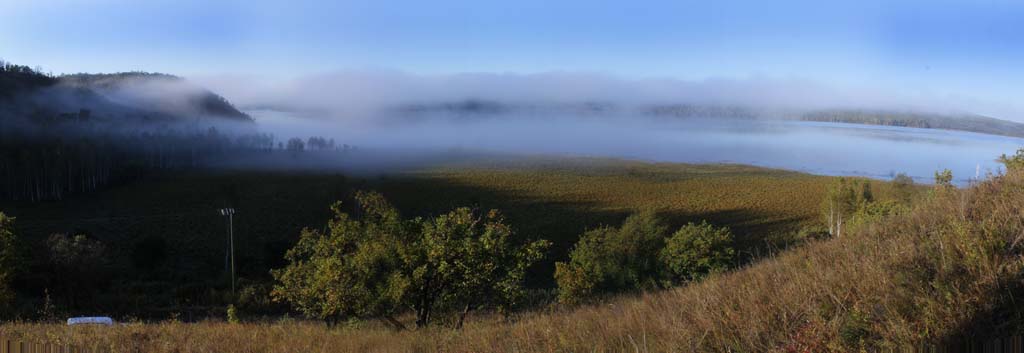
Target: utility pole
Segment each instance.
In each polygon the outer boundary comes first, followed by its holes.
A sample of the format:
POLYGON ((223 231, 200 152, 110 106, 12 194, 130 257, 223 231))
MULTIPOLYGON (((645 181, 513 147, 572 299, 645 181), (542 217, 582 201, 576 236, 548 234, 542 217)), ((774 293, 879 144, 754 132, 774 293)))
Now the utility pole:
POLYGON ((231 208, 223 208, 219 210, 221 215, 227 217, 228 221, 228 242, 230 262, 231 285, 232 293, 233 295, 235 292, 235 259, 234 252, 233 229, 233 214, 235 213, 235 209, 231 208))

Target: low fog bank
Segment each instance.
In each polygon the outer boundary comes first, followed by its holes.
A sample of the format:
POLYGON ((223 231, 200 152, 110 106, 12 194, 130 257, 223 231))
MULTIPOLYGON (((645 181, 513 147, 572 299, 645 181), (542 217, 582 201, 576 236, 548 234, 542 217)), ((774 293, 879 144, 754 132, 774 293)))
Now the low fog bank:
POLYGON ((482 157, 492 159, 512 159, 516 156, 605 157, 656 162, 709 163, 734 163, 786 169, 824 175, 851 175, 887 179, 898 173, 907 173, 920 182, 931 182, 934 171, 951 168, 959 184, 1001 169, 995 158, 1002 153, 1011 153, 1024 144, 1024 139, 956 131, 800 121, 718 119, 668 119, 612 114, 598 118, 575 115, 555 115, 518 119, 435 119, 385 125, 350 123, 311 118, 301 114, 268 110, 249 111, 262 129, 275 132, 278 136, 326 134, 340 142, 360 147, 356 151, 342 156, 304 157, 288 160, 283 155, 278 162, 237 161, 231 165, 236 168, 329 169, 361 174, 374 174, 413 170, 446 164, 472 165, 482 157))
MULTIPOLYGON (((739 163, 832 175, 857 175, 886 179, 902 171, 922 181, 930 181, 933 171, 950 168, 961 183, 999 168, 993 159, 1024 144, 1021 139, 962 132, 905 128, 915 126, 1021 136, 1022 125, 996 121, 971 113, 1004 112, 1015 118, 1016 107, 953 95, 889 89, 839 88, 807 80, 762 77, 692 81, 665 79, 625 79, 603 74, 584 73, 416 75, 397 71, 356 71, 273 80, 254 76, 212 76, 193 79, 225 95, 252 115, 261 130, 273 132, 280 140, 294 136, 326 136, 362 148, 363 153, 345 157, 349 162, 326 162, 334 168, 369 171, 398 170, 435 164, 449 157, 456 160, 465 157, 459 153, 609 157, 665 162, 710 163, 739 163), (898 125, 904 128, 843 124, 854 121, 866 124, 898 125), (872 123, 881 116, 892 120, 872 123), (1008 134, 1003 126, 1019 130, 1008 134)), ((266 164, 272 167, 290 164, 283 162, 266 164)))
MULTIPOLYGON (((338 172, 361 175, 399 172, 455 163, 471 166, 482 159, 507 159, 525 156, 607 157, 660 162, 711 163, 738 163, 832 175, 858 175, 885 179, 903 171, 922 181, 929 181, 933 171, 950 168, 961 182, 987 170, 999 171, 993 159, 1024 144, 1021 139, 960 132, 814 122, 802 118, 802 111, 836 109, 914 111, 919 108, 961 114, 964 110, 957 100, 905 99, 868 90, 835 89, 806 80, 767 79, 686 81, 674 80, 627 80, 599 74, 559 73, 529 75, 476 74, 425 76, 383 71, 344 73, 275 81, 248 77, 206 77, 189 82, 165 75, 143 74, 85 75, 33 93, 33 98, 18 101, 51 113, 36 123, 37 130, 52 135, 122 136, 88 141, 70 141, 58 138, 39 143, 34 161, 56 183, 69 178, 47 162, 56 158, 50 151, 65 150, 84 156, 72 162, 95 167, 85 178, 100 175, 105 180, 133 178, 154 170, 196 168, 338 172)), ((46 198, 30 188, 34 176, 27 174, 5 189, 18 191, 17 197, 46 198)), ((17 166, 20 162, 13 153, 3 163, 17 166)), ((16 119, 3 119, 2 133, 16 119)))
POLYGON ((1012 119, 1023 116, 1021 107, 952 94, 929 92, 927 88, 840 87, 800 78, 755 77, 739 79, 717 78, 695 81, 671 79, 628 79, 597 73, 557 72, 533 74, 503 74, 475 73, 444 75, 418 75, 397 71, 350 71, 283 79, 258 76, 233 75, 194 77, 195 81, 222 94, 244 109, 272 109, 313 114, 324 119, 352 121, 377 121, 395 118, 397 113, 407 116, 411 113, 435 112, 456 109, 460 112, 495 113, 581 112, 618 113, 627 114, 646 111, 653 107, 682 105, 737 108, 753 111, 757 116, 775 117, 822 109, 855 109, 909 111, 946 114, 978 113, 1012 119))

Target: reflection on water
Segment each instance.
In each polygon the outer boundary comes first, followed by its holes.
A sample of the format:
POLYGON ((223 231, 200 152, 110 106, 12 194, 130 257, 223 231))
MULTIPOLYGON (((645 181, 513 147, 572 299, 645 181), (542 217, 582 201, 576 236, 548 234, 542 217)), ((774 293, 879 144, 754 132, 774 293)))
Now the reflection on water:
POLYGON ((411 149, 420 151, 459 148, 514 153, 533 153, 616 157, 667 162, 710 163, 737 163, 787 169, 827 175, 850 175, 884 178, 903 172, 922 182, 931 182, 935 170, 950 169, 959 183, 964 183, 977 175, 1001 170, 994 158, 1004 153, 1012 153, 1024 144, 1024 139, 954 131, 831 123, 786 121, 714 120, 653 121, 642 118, 521 118, 502 116, 472 121, 444 119, 406 123, 379 124, 327 123, 261 111, 252 114, 263 127, 281 137, 291 134, 298 136, 323 135, 366 148, 411 149))

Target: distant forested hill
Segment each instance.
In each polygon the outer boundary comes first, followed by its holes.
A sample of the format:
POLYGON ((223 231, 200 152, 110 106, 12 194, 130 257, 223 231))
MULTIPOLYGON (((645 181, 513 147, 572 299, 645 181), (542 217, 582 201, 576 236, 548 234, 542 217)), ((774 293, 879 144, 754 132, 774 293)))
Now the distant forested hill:
POLYGON ((162 74, 136 72, 109 74, 81 74, 53 76, 28 67, 0 61, 0 118, 10 124, 25 123, 35 125, 60 123, 67 120, 84 119, 120 124, 140 122, 157 122, 164 123, 190 121, 205 119, 244 122, 251 122, 252 118, 237 109, 223 97, 178 77, 162 74))
POLYGON ((1024 138, 1024 124, 976 114, 945 114, 925 112, 876 109, 829 109, 809 110, 756 107, 745 105, 711 104, 695 104, 691 103, 626 106, 608 102, 549 103, 513 103, 490 100, 470 99, 460 101, 408 104, 396 107, 393 111, 400 119, 409 120, 425 119, 437 115, 459 118, 463 120, 505 115, 526 116, 567 115, 582 117, 600 115, 635 115, 652 117, 662 120, 670 119, 795 120, 860 124, 954 130, 1024 138))
POLYGON ((86 74, 55 76, 24 66, 0 62, 0 200, 61 200, 68 195, 90 192, 159 171, 202 168, 209 160, 225 153, 265 153, 274 148, 273 135, 257 133, 250 117, 236 109, 222 97, 180 78, 164 74, 130 73, 94 75, 86 74))
POLYGON ((177 116, 201 116, 243 121, 251 121, 248 115, 240 111, 223 97, 206 89, 190 83, 182 78, 168 74, 140 72, 123 72, 110 74, 78 74, 59 76, 60 83, 72 87, 81 87, 93 90, 116 102, 144 109, 151 109, 165 114, 177 116))
POLYGON ((877 125, 924 128, 955 130, 1016 137, 1024 137, 1024 124, 980 115, 965 114, 957 115, 949 115, 926 113, 888 111, 880 110, 820 110, 804 113, 799 116, 800 120, 809 121, 832 122, 877 125))
POLYGON ((0 61, 0 101, 9 99, 22 92, 32 91, 36 89, 53 85, 58 81, 55 78, 38 72, 26 66, 19 65, 15 65, 0 61))

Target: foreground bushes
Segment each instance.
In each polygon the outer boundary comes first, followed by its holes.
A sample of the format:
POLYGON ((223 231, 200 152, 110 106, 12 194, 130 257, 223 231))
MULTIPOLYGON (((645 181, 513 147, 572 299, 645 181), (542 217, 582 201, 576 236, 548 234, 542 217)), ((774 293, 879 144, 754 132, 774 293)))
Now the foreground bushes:
POLYGON ((483 215, 464 207, 434 218, 403 220, 392 206, 377 193, 361 193, 357 196, 360 218, 354 218, 342 211, 339 204, 333 207, 335 215, 324 232, 305 229, 295 247, 286 254, 289 266, 272 272, 278 283, 272 293, 275 299, 289 303, 309 317, 335 322, 355 318, 382 318, 399 330, 405 326, 395 317, 412 310, 417 328, 425 326, 440 312, 461 310, 456 326, 460 327, 469 311, 483 307, 493 307, 505 313, 514 308, 525 294, 523 284, 528 267, 542 258, 549 243, 543 240, 520 244, 498 212, 493 210, 483 215))
POLYGON ((686 282, 699 279, 709 274, 724 271, 732 264, 735 252, 732 246, 734 239, 729 229, 725 227, 717 228, 705 222, 698 224, 691 223, 682 227, 667 240, 665 248, 660 252, 660 260, 665 266, 670 279, 675 282, 686 282))
POLYGON ((668 228, 662 224, 653 213, 648 212, 629 216, 619 228, 606 226, 585 232, 571 253, 569 262, 557 262, 555 276, 559 289, 559 301, 567 304, 578 303, 596 295, 633 290, 649 290, 698 279, 710 273, 722 271, 731 264, 734 256, 733 237, 728 228, 717 228, 705 222, 698 224, 689 223, 668 237, 668 228))

